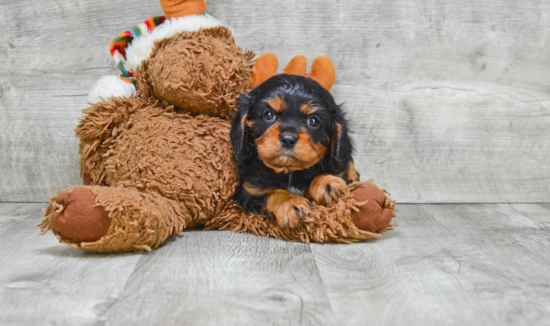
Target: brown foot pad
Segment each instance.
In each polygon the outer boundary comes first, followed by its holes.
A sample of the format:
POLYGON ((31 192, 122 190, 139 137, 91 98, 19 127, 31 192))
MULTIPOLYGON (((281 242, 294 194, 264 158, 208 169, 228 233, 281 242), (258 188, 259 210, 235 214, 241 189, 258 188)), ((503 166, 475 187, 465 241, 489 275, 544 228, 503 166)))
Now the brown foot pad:
POLYGON ((50 220, 52 228, 62 236, 68 239, 80 242, 92 242, 97 240, 107 233, 110 226, 111 220, 103 207, 96 206, 95 197, 92 192, 88 189, 80 187, 75 187, 61 191, 54 200, 64 208, 59 213, 59 210, 52 212, 50 220))
POLYGON ((352 221, 361 230, 372 232, 376 232, 385 228, 388 227, 391 222, 394 212, 392 208, 384 207, 384 204, 386 200, 386 195, 384 191, 380 190, 377 186, 369 184, 362 184, 352 191, 355 201, 363 204, 356 206, 360 211, 352 211, 352 221))

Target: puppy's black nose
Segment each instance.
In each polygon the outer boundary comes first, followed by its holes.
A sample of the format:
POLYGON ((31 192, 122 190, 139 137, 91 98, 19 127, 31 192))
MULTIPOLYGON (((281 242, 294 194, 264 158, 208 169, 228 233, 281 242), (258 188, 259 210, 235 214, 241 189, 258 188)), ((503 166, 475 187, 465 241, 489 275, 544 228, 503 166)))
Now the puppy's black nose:
POLYGON ((287 133, 283 133, 280 137, 280 141, 283 148, 289 149, 293 148, 296 144, 297 140, 297 136, 295 134, 287 133))

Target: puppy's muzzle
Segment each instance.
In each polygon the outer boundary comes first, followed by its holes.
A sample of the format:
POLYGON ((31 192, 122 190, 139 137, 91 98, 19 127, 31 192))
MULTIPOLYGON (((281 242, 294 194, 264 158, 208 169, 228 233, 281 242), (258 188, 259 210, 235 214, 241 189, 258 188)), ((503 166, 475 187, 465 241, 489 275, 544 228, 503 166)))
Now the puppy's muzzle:
POLYGON ((296 144, 298 139, 297 135, 290 133, 286 132, 281 134, 280 139, 281 146, 286 149, 290 149, 294 148, 296 144))

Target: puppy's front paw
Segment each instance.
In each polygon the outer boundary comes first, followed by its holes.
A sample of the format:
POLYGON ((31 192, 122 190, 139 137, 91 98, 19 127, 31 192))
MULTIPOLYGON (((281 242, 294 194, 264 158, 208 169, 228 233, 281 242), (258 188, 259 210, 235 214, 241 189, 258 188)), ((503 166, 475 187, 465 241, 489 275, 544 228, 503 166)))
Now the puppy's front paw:
POLYGON ((345 181, 341 178, 333 175, 327 174, 323 174, 318 176, 313 179, 310 186, 309 191, 310 196, 318 203, 327 206, 337 201, 339 197, 343 196, 347 190, 347 185, 345 181))
POLYGON ((279 224, 284 227, 294 228, 304 219, 309 216, 311 204, 305 197, 293 195, 284 190, 277 190, 267 198, 267 210, 276 217, 279 224))

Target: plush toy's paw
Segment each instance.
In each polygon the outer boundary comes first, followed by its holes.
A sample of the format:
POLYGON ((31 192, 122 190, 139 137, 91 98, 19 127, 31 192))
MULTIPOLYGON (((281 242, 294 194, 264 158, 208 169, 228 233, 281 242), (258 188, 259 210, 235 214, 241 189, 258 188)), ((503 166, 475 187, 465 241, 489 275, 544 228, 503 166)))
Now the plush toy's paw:
POLYGON ((52 212, 50 219, 52 229, 65 238, 80 242, 90 242, 98 240, 107 233, 111 222, 107 212, 103 207, 96 205, 95 197, 89 189, 82 187, 74 187, 60 191, 54 201, 57 203, 58 209, 52 212))
POLYGON ((360 184, 351 191, 352 195, 357 203, 358 211, 352 211, 352 221, 361 230, 372 232, 376 232, 389 226, 394 215, 395 217, 393 205, 395 203, 387 197, 385 192, 372 184, 360 184))
POLYGON ((340 197, 344 195, 348 189, 345 181, 341 178, 333 175, 327 174, 323 174, 318 176, 313 179, 310 186, 309 191, 310 196, 318 203, 323 205, 328 206, 337 201, 340 197))
POLYGON ((267 198, 267 208, 268 212, 274 215, 280 225, 284 227, 295 228, 304 219, 308 217, 311 211, 311 204, 307 198, 301 196, 293 195, 284 190, 277 190, 267 198))

